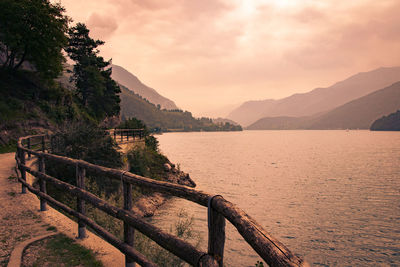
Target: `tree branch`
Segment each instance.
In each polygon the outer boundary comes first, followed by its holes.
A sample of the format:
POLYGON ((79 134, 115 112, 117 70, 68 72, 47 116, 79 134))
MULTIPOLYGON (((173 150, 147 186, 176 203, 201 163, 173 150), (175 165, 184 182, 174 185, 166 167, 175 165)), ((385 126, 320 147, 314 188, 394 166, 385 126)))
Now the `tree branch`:
POLYGON ((21 59, 13 69, 16 70, 20 67, 25 60, 26 54, 27 54, 27 50, 26 45, 24 51, 24 52, 21 58, 21 59))

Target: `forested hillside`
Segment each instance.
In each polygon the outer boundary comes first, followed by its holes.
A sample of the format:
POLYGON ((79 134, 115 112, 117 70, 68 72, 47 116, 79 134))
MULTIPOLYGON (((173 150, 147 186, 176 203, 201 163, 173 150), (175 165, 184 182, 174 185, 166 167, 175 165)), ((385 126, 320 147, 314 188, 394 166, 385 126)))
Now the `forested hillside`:
MULTIPOLYGON (((121 120, 120 87, 112 78, 112 69, 111 60, 107 60, 99 55, 99 49, 105 42, 90 38, 90 30, 82 23, 72 24, 70 18, 65 15, 65 10, 60 4, 48 1, 10 0, 1 0, 0 5, 0 147, 14 147, 18 136, 48 131, 54 132, 64 127, 79 122, 93 125, 97 127, 116 127, 121 120), (67 57, 73 62, 72 66, 65 63, 67 57)), ((242 128, 228 124, 213 124, 209 118, 196 119, 192 117, 191 113, 178 110, 168 111, 162 109, 124 88, 123 97, 123 118, 131 118, 135 116, 147 123, 149 128, 163 131, 178 130, 184 131, 239 130, 242 128)))
POLYGON ((124 86, 120 85, 122 93, 121 94, 121 115, 124 120, 133 117, 143 121, 152 131, 164 131, 162 132, 170 131, 235 131, 242 130, 241 126, 236 126, 229 123, 223 123, 217 124, 213 123, 211 119, 207 118, 194 118, 190 112, 177 109, 175 110, 170 110, 162 109, 128 89, 124 86))
POLYGON ((90 38, 88 29, 85 24, 78 23, 73 26, 69 26, 70 19, 64 15, 65 9, 59 4, 54 4, 48 1, 25 1, 2 0, 0 4, 0 147, 13 147, 18 137, 23 135, 49 131, 54 132, 63 127, 77 122, 95 126, 106 126, 111 118, 119 117, 120 109, 119 87, 111 78, 110 62, 101 57, 98 49, 104 42, 90 38), (66 53, 73 62, 69 79, 73 87, 66 87, 57 80, 63 72, 66 53))

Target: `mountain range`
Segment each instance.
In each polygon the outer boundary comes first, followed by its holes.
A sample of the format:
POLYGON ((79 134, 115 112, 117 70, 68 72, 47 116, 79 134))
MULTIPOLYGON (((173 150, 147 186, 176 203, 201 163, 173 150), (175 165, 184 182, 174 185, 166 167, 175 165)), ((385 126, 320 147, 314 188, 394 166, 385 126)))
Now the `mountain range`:
POLYGON ((320 113, 312 116, 298 117, 290 117, 286 116, 280 117, 267 117, 259 120, 247 127, 247 129, 253 130, 260 129, 369 129, 371 125, 376 119, 400 109, 400 81, 392 85, 364 96, 333 109, 327 112, 320 113))
POLYGON ((269 99, 257 101, 249 101, 244 103, 238 108, 232 111, 227 118, 237 122, 244 126, 248 126, 253 123, 262 118, 268 118, 270 121, 283 123, 285 121, 293 123, 294 119, 291 117, 304 117, 315 116, 319 114, 325 113, 351 101, 388 86, 400 80, 400 67, 393 67, 391 68, 381 68, 367 72, 357 74, 326 88, 317 88, 307 93, 296 94, 282 99, 277 100, 269 99), (278 119, 272 117, 282 117, 278 119))

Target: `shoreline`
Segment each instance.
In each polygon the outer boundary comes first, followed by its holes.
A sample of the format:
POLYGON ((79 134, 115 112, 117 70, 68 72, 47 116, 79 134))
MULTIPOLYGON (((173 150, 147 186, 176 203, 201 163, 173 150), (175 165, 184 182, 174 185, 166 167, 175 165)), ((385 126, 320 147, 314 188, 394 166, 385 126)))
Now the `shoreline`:
MULTIPOLYGON (((142 196, 133 204, 132 211, 138 215, 142 217, 152 217, 156 211, 168 201, 171 197, 167 195, 157 192, 150 193, 152 194, 142 196)), ((166 163, 164 165, 165 177, 164 175, 165 181, 195 188, 197 184, 191 179, 189 174, 182 171, 176 168, 174 164, 170 163, 166 163)))

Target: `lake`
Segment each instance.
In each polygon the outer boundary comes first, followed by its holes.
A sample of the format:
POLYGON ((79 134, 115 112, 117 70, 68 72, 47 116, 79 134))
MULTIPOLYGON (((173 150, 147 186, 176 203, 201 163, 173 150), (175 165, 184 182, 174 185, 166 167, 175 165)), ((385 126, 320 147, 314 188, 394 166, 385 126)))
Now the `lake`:
MULTIPOLYGON (((190 173, 191 178, 197 183, 197 188, 213 194, 220 194, 240 207, 293 252, 302 256, 313 266, 400 266, 400 132, 340 131, 244 131, 242 132, 225 132, 167 133, 157 137, 160 142, 160 149, 173 163, 179 163, 181 170, 190 173)), ((198 205, 181 199, 173 199, 160 209, 152 219, 153 223, 168 230, 177 218, 177 213, 183 208, 194 220, 194 227, 203 238, 200 247, 206 251, 207 245, 207 209, 198 205)), ((225 245, 225 266, 254 266, 259 258, 235 230, 231 224, 227 221, 227 237, 225 245)))

